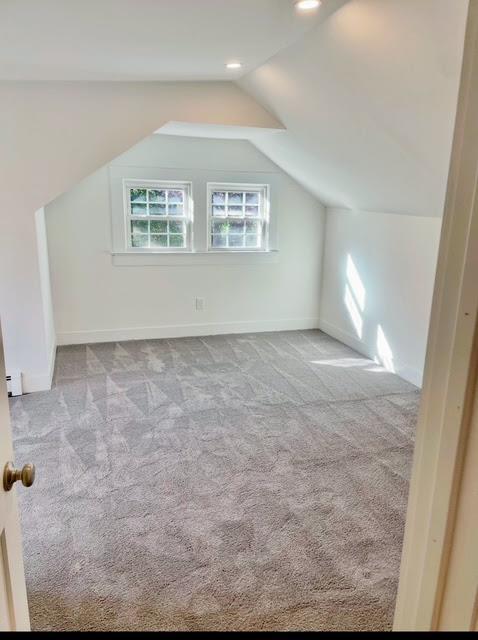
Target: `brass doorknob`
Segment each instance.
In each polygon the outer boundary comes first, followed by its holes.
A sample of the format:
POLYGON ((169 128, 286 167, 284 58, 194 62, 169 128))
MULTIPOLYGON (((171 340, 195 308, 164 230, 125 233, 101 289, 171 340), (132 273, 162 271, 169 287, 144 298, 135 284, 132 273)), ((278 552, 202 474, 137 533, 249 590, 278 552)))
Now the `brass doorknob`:
POLYGON ((34 483, 35 477, 35 466, 32 464, 25 464, 22 469, 15 469, 13 462, 7 462, 4 468, 3 479, 3 487, 5 491, 10 491, 15 482, 20 480, 25 487, 30 487, 34 483))

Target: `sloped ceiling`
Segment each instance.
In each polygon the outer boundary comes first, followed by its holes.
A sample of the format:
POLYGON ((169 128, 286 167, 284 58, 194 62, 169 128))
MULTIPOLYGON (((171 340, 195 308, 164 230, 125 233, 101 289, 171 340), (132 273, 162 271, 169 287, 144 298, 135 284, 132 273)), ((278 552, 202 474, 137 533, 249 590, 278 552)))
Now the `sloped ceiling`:
MULTIPOLYGON (((431 216, 442 215, 456 106, 468 0, 323 0, 319 11, 301 17, 294 11, 293 0, 151 0, 86 0, 68 3, 61 0, 20 0, 0 2, 0 79, 55 80, 173 80, 219 78, 236 79, 240 87, 275 116, 285 131, 250 130, 228 134, 232 137, 245 137, 326 205, 367 210, 431 216), (233 75, 224 68, 225 59, 241 58, 246 66, 233 75)), ((227 137, 227 129, 207 128, 206 134, 227 137)), ((196 129, 189 135, 203 135, 196 129)))
POLYGON ((457 100, 468 0, 349 0, 299 42, 280 52, 264 64, 240 80, 239 84, 275 115, 285 126, 287 132, 259 134, 250 139, 257 147, 327 205, 382 212, 393 212, 413 215, 442 216, 457 100))
POLYGON ((20 0, 0 0, 0 78, 14 80, 138 81, 227 80, 237 77, 261 64, 281 49, 301 38, 320 18, 316 11, 303 16, 294 10, 294 0, 20 0), (239 59, 244 67, 237 71, 226 70, 225 62, 239 59))
POLYGON ((12 82, 0 84, 0 121, 3 125, 0 148, 0 185, 3 196, 3 210, 13 214, 0 216, 0 239, 5 224, 18 225, 19 211, 30 217, 39 208, 70 188, 77 182, 153 133, 155 128, 177 117, 182 121, 210 125, 252 128, 280 129, 281 125, 274 117, 245 92, 232 82, 164 83, 114 83, 56 83, 12 82))

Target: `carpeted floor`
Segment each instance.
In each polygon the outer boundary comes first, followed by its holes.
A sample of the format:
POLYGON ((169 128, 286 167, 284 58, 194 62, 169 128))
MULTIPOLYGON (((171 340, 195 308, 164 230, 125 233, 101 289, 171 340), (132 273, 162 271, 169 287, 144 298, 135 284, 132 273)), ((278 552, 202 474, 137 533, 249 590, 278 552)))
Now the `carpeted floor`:
POLYGON ((396 590, 414 433, 419 397, 417 389, 319 331, 306 331, 63 347, 58 350, 54 390, 11 400, 17 463, 32 461, 37 465, 37 481, 30 490, 20 490, 27 581, 33 629, 42 630, 180 630, 247 629, 381 630, 390 628, 396 590))

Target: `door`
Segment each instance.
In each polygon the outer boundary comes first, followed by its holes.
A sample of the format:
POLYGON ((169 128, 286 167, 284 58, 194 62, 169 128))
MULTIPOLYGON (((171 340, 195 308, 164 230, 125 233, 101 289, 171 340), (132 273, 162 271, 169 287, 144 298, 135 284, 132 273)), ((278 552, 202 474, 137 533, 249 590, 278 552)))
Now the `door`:
MULTIPOLYGON (((23 557, 20 527, 15 487, 5 491, 3 480, 5 475, 4 470, 7 463, 14 460, 13 456, 9 409, 6 382, 2 337, 0 327, 0 476, 0 542, 0 631, 24 631, 30 629, 29 615, 24 574, 23 557)), ((32 470, 27 468, 23 475, 14 471, 7 473, 7 486, 17 479, 21 479, 28 486, 33 480, 32 470)))

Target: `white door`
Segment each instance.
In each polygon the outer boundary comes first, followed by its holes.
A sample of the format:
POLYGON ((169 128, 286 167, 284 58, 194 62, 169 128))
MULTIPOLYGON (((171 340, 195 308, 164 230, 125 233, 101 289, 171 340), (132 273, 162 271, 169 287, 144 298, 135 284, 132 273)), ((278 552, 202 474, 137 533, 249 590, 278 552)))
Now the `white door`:
MULTIPOLYGON (((21 631, 30 630, 30 625, 24 571, 21 535, 15 487, 7 491, 4 487, 5 469, 6 464, 14 460, 12 446, 9 409, 6 382, 2 337, 0 328, 0 501, 0 631, 21 631)), ((28 485, 34 480, 28 467, 23 475, 23 481, 28 485)), ((21 478, 20 473, 10 472, 5 475, 11 481, 21 478)))

